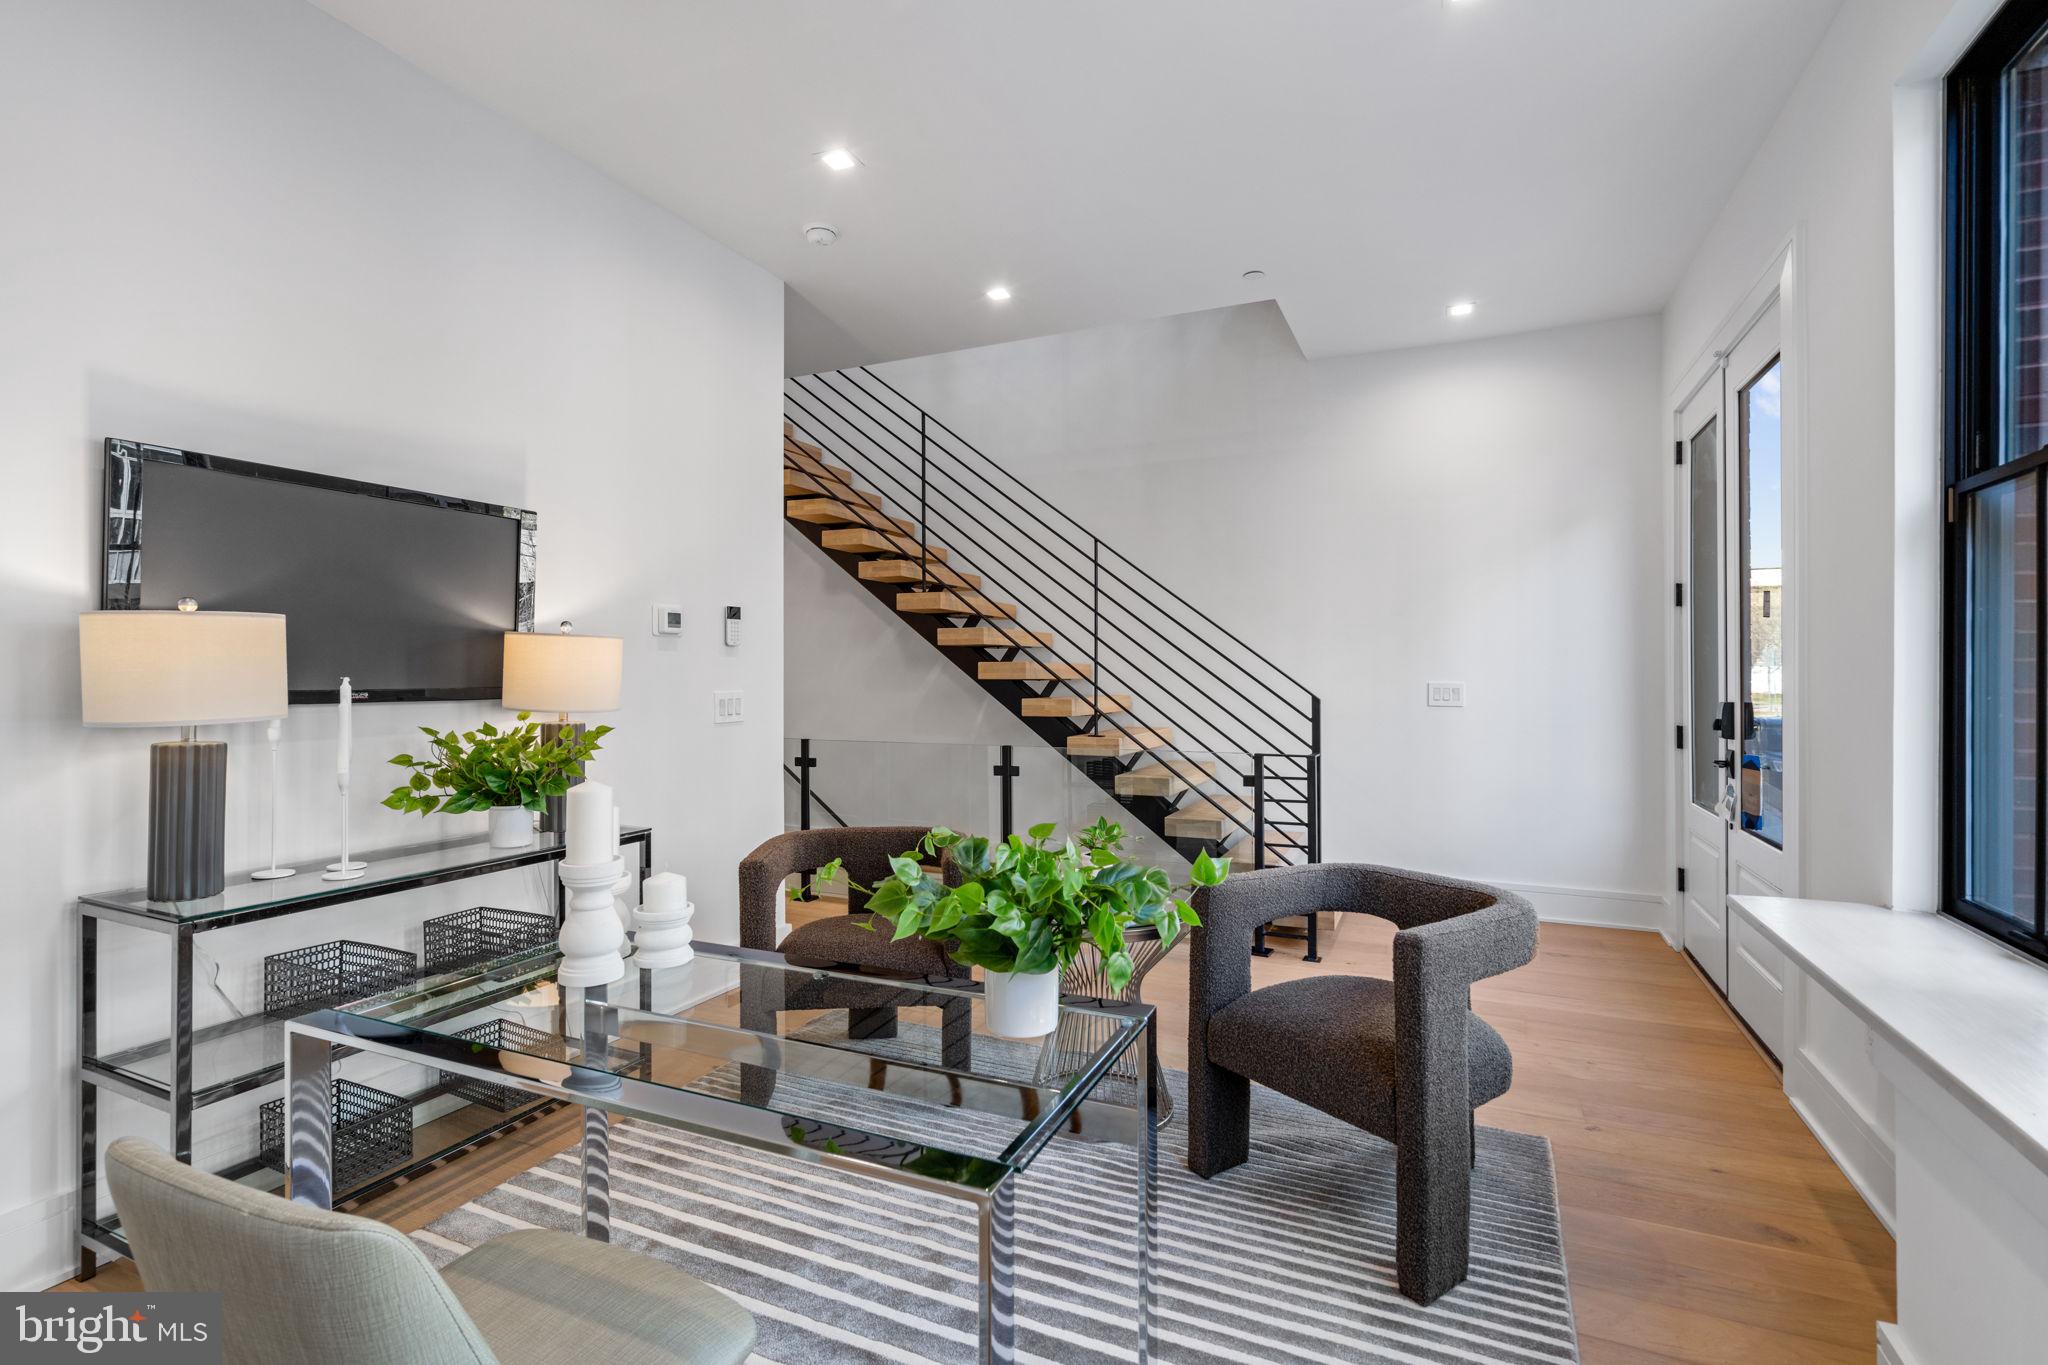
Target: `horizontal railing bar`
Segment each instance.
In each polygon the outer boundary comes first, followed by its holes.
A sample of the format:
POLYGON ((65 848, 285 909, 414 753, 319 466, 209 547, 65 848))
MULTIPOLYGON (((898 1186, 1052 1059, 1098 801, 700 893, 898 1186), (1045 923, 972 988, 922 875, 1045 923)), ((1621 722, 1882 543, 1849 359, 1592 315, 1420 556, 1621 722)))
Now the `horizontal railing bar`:
POLYGON ((1112 546, 1043 496, 940 419, 928 413, 867 366, 860 366, 861 370, 921 413, 942 431, 952 436, 985 462, 1037 499, 1089 535, 1190 610, 1221 630, 1233 640, 1294 685, 1313 696, 1312 691, 1285 670, 1223 626, 1112 546))
MULTIPOLYGON (((1143 650, 1159 666, 1172 673, 1185 684, 1200 693, 1219 712, 1235 721, 1239 720, 1226 704, 1205 691, 1199 685, 1161 657, 1159 653, 1124 632, 1123 637, 1133 646, 1143 650)), ((1018 551, 1018 547, 992 528, 969 508, 942 483, 935 487, 952 503, 962 511, 989 539, 1009 550, 1018 551)), ((1043 564, 1027 559, 1026 566, 1030 571, 1041 576, 1079 604, 1081 599, 1078 591, 1063 584, 1046 571, 1043 564)), ((1141 676, 1151 681, 1157 686, 1164 688, 1165 684, 1146 671, 1127 653, 1112 646, 1111 653, 1122 659, 1141 676)), ((907 459, 894 455, 872 437, 863 434, 861 438, 877 446, 882 455, 892 461, 904 471, 905 479, 909 477, 911 470, 907 459)), ((836 431, 813 430, 810 426, 799 423, 808 434, 822 441, 829 439, 837 443, 846 439, 842 433, 836 431)), ((887 477, 887 470, 877 462, 875 456, 859 450, 848 451, 841 448, 835 450, 845 458, 853 458, 875 462, 877 468, 887 477)), ((791 399, 804 415, 822 423, 824 419, 800 398, 790 394, 791 399)), ((1021 535, 1026 535, 1022 528, 1009 521, 999 509, 991 508, 992 514, 1002 519, 1021 535)), ((953 546, 948 546, 954 553, 962 555, 970 564, 981 565, 982 561, 975 559, 965 551, 953 546)), ((828 407, 825 412, 842 423, 848 420, 847 414, 828 407)), ((1250 705, 1256 706, 1225 679, 1218 678, 1220 683, 1235 692, 1250 705)), ((1216 733, 1227 733, 1227 729, 1217 727, 1217 722, 1204 716, 1203 725, 1218 729, 1216 733)), ((1277 725, 1282 725, 1283 731, 1287 729, 1283 723, 1262 708, 1257 708, 1277 725)), ((955 520, 942 510, 938 514, 943 521, 951 522, 955 520)), ((1256 741, 1261 738, 1247 728, 1246 733, 1252 735, 1255 742, 1251 747, 1258 747, 1256 741)), ((1085 696, 1078 687, 1068 687, 1076 696, 1085 696)), ((907 498, 907 484, 892 477, 891 481, 906 489, 907 498)), ((1184 697, 1175 699, 1183 706, 1191 705, 1184 697)), ((1156 635, 1158 631, 1140 620, 1139 625, 1145 625, 1156 635)), ((1300 736, 1287 731, 1290 738, 1300 741, 1300 736)), ((1078 631, 1079 617, 1067 618, 1073 621, 1078 631)), ((1034 549, 1043 550, 1043 546, 1030 541, 1034 549)), ((1112 596, 1112 603, 1120 606, 1120 601, 1112 596)), ((1038 605, 1042 615, 1044 610, 1042 604, 1033 604, 1038 605)), ((1231 748, 1236 746, 1227 744, 1219 747, 1231 748)), ((1095 691, 1104 690, 1099 685, 1095 691)), ((927 492, 933 486, 927 485, 927 492)), ((825 401, 819 397, 819 403, 825 401)), ((978 500, 987 501, 976 496, 978 500)), ((1010 567, 1007 560, 1005 566, 1010 567)), ((1171 720, 1176 718, 1166 717, 1171 720)))
MULTIPOLYGON (((1137 647, 1142 649, 1160 666, 1171 672, 1189 687, 1194 688, 1224 715, 1234 715, 1226 704, 1201 689, 1199 685, 1182 673, 1156 651, 1131 638, 1127 630, 1123 636, 1137 647)), ((1296 732, 1284 721, 1247 696, 1228 679, 1217 675, 1215 680, 1221 685, 1229 689, 1248 705, 1257 710, 1276 726, 1290 739, 1299 743, 1308 743, 1307 739, 1296 732)), ((1139 615, 1127 604, 1114 594, 1109 594, 1109 600, 1112 605, 1121 607, 1129 613, 1132 621, 1167 644, 1169 649, 1173 648, 1172 643, 1163 631, 1139 615)), ((988 503, 987 499, 970 490, 970 494, 990 510, 992 514, 1000 518, 1036 549, 1042 551, 1049 549, 1041 543, 1031 539, 1029 533, 1025 529, 1018 525, 999 509, 988 503)), ((894 456, 873 436, 860 432, 860 437, 879 449, 901 467, 907 476, 910 471, 908 460, 894 456)), ((823 406, 827 412, 843 423, 852 420, 848 413, 832 407, 825 398, 806 389, 806 392, 823 406)), ((948 500, 965 512, 985 532, 996 535, 980 517, 974 515, 958 497, 948 492, 948 500)), ((805 414, 822 421, 804 401, 792 394, 790 398, 805 414)), ((1051 582, 1058 583, 1051 574, 1047 572, 1042 564, 1032 563, 1030 567, 1051 582)), ((1255 675, 1237 665, 1233 665, 1271 692, 1271 686, 1258 680, 1255 675)), ((1061 589, 1079 601, 1081 596, 1078 591, 1061 584, 1061 589)), ((856 409, 860 416, 871 422, 874 418, 863 410, 856 409)), ((945 492, 947 487, 942 483, 934 485, 927 482, 927 491, 934 486, 945 492)), ((997 535, 997 539, 1005 543, 1010 549, 1017 549, 1015 545, 1008 545, 1007 539, 997 535)), ((1248 728, 1246 733, 1253 735, 1255 739, 1261 738, 1248 728)), ((834 440, 842 440, 845 438, 834 432, 834 440)), ((908 448, 908 442, 897 438, 899 443, 908 448)), ((1117 651, 1120 656, 1131 662, 1129 656, 1117 651)), ((821 433, 811 432, 815 436, 824 439, 821 433)), ((1081 576, 1078 570, 1073 570, 1077 578, 1081 576)), ((957 547, 947 547, 960 553, 957 547)))
MULTIPOLYGON (((1271 693, 1279 703, 1298 712, 1306 719, 1310 717, 1315 694, 1308 692, 1304 686, 1243 641, 1232 634, 1231 638, 1254 657, 1286 681, 1290 686, 1300 689, 1307 695, 1310 705, 1305 706, 1299 701, 1289 696, 1270 681, 1244 665, 1241 661, 1234 659, 1216 643, 1200 632, 1189 629, 1181 622, 1174 619, 1173 624, 1184 632, 1188 638, 1199 642, 1221 659, 1230 667, 1245 674, 1256 685, 1271 693)), ((1174 597, 1191 610, 1196 610, 1198 615, 1202 614, 1171 590, 1119 552, 1104 543, 1103 548, 1109 549, 1118 559, 1122 560, 1138 573, 1149 579, 1161 590, 1174 597)), ((1029 509, 1024 508, 1025 514, 1031 516, 1049 531, 1058 536, 1078 553, 1083 553, 1080 547, 1055 529, 1046 524, 1044 520, 1029 509)), ((927 434, 905 417, 878 399, 876 401, 885 412, 903 422, 907 429, 918 430, 921 438, 927 434)), ((984 461, 993 465, 995 463, 955 433, 951 433, 949 428, 945 428, 943 423, 934 418, 929 418, 929 414, 924 414, 930 421, 935 422, 943 429, 952 434, 984 461)), ((1053 505, 1047 502, 1047 506, 1094 540, 1094 533, 1090 532, 1077 521, 1053 505)), ((1119 575, 1112 568, 1110 572, 1130 590, 1139 595, 1140 600, 1144 600, 1144 591, 1137 585, 1119 575)), ((942 453, 949 455, 954 460, 965 466, 966 462, 959 454, 946 447, 942 441, 936 448, 942 453)), ((852 376, 851 372, 841 372, 846 374, 849 381, 864 394, 872 398, 872 392, 862 385, 852 376)), ((1042 497, 1011 475, 1012 480, 1033 493, 1033 497, 1039 497, 1041 502, 1046 502, 1042 497)), ((828 383, 824 386, 832 392, 844 396, 837 387, 828 383)), ((883 380, 869 372, 871 376, 888 388, 887 381, 883 380)), ((1219 630, 1224 630, 1226 635, 1230 635, 1228 631, 1212 620, 1211 624, 1217 625, 1219 630)), ((976 475, 985 483, 989 482, 985 475, 976 475)), ((1163 610, 1156 604, 1147 602, 1156 610, 1163 610)), ((1163 632, 1158 632, 1156 627, 1150 627, 1148 622, 1148 627, 1165 637, 1163 632)), ((868 410, 863 406, 859 409, 864 413, 868 410)), ((1275 719, 1277 723, 1282 723, 1274 718, 1268 713, 1269 718, 1275 719)), ((1300 740, 1300 736, 1296 734, 1293 738, 1300 740)), ((1255 704, 1246 698, 1248 704, 1255 704)), ((999 464, 995 468, 1002 469, 999 464)), ((1171 614, 1167 617, 1172 620, 1171 614)), ((1007 470, 1001 471, 1008 474, 1007 470)))
MULTIPOLYGON (((1209 748, 1197 748, 1194 753, 1208 753, 1217 758, 1230 773, 1241 781, 1245 775, 1224 759, 1221 755, 1240 751, 1227 746, 1216 746, 1209 748)), ((1121 722, 1111 713, 1099 713, 1090 718, 1097 722, 1106 722, 1119 733, 1132 740, 1136 744, 1136 736, 1121 722)), ((1194 761, 1192 755, 1173 742, 1169 742, 1163 745, 1145 746, 1149 752, 1153 752, 1170 750, 1174 754, 1191 763, 1194 761)), ((1072 692, 1076 696, 1086 700, 1090 699, 1087 693, 1082 693, 1077 683, 1062 679, 1054 680, 1059 688, 1072 692)), ((1186 723, 1183 716, 1159 708, 1162 712, 1161 720, 1155 724, 1171 724, 1180 725, 1184 727, 1186 723)), ((990 592, 1007 592, 1007 589, 984 582, 984 588, 990 592)), ((1149 673, 1145 673, 1132 661, 1132 667, 1147 679, 1156 682, 1149 673)), ((1008 636, 1006 631, 1006 637, 1014 640, 1021 646, 1030 645, 1028 637, 1020 640, 1012 636, 1008 636)), ((795 424, 810 434, 816 436, 820 434, 811 430, 800 421, 795 424)), ((1231 817, 1232 823, 1249 832, 1249 827, 1244 825, 1234 817, 1231 817)), ((975 560, 970 557, 965 560, 970 564, 986 568, 979 560, 975 560)), ((872 457, 856 453, 850 457, 862 460, 868 460, 872 457)), ((878 466, 877 468, 884 478, 893 478, 886 469, 882 469, 878 466)), ((797 470, 801 473, 801 467, 789 462, 786 467, 797 470)), ((831 499, 843 506, 848 504, 835 497, 831 499)), ((1156 707, 1156 703, 1146 697, 1147 705, 1156 707)), ((1201 723, 1206 726, 1214 724, 1205 718, 1201 723)), ((987 593, 980 590, 973 590, 986 597, 987 593)), ((998 628, 1003 628, 1003 623, 996 621, 998 628)), ((1098 684, 1096 691, 1105 690, 1098 684)), ((835 452, 845 457, 846 452, 835 452)), ((1019 625, 1019 631, 1027 629, 1019 625)), ((1137 728, 1147 728, 1141 725, 1137 728)), ((1125 676, 1119 673, 1118 677, 1125 676)))
MULTIPOLYGON (((1301 713, 1304 718, 1309 718, 1311 708, 1285 694, 1270 681, 1262 677, 1239 661, 1233 659, 1212 640, 1200 632, 1186 628, 1181 622, 1174 621, 1175 625, 1180 627, 1189 638, 1201 643, 1223 660, 1232 668, 1243 673, 1257 685, 1272 693, 1276 700, 1288 707, 1301 713)), ((1215 625, 1238 644, 1270 669, 1288 682, 1288 684, 1303 691, 1312 703, 1314 697, 1314 693, 1309 693, 1305 686, 1267 659, 1256 650, 1232 634, 1218 623, 1211 620, 1210 624, 1215 625)), ((1103 542, 1102 547, 1109 550, 1134 570, 1151 581, 1162 591, 1173 597, 1191 610, 1195 610, 1199 616, 1203 614, 1169 588, 1138 566, 1112 547, 1103 542)), ((1100 540, 1073 518, 1059 509, 1034 491, 1011 475, 1012 480, 1018 483, 1020 487, 1024 487, 1048 506, 1093 540, 1100 540)), ((1054 535, 1058 536, 1078 554, 1085 553, 1080 547, 1057 530, 1049 525, 1039 516, 1026 507, 1023 511, 1054 535)), ((955 433, 951 433, 950 428, 945 428, 944 423, 935 418, 929 418, 929 414, 925 414, 929 420, 935 423, 959 440, 983 460, 993 465, 995 463, 955 433)), ((877 403, 881 406, 883 410, 904 423, 907 429, 917 431, 917 427, 901 414, 896 412, 886 404, 877 399, 877 403)), ((1115 575, 1112 568, 1111 573, 1128 588, 1139 595, 1140 600, 1144 600, 1143 590, 1120 575, 1115 575)), ((872 392, 853 378, 851 372, 838 372, 845 374, 851 384, 869 397, 873 397, 872 392)), ((966 462, 955 452, 950 450, 942 443, 937 447, 941 453, 946 454, 964 466, 966 462)), ((837 386, 826 382, 825 387, 830 391, 844 397, 837 386)), ((869 375, 886 387, 890 387, 885 380, 881 380, 879 376, 874 376, 870 370, 869 375)), ((1164 634, 1148 624, 1148 628, 1154 629, 1156 633, 1161 633, 1164 639, 1164 634)), ((980 478, 984 483, 988 482, 985 476, 975 476, 980 478)), ((1157 610, 1163 610, 1154 604, 1147 602, 1157 610)), ((859 407, 863 414, 868 410, 864 407, 859 407)), ((1247 703, 1255 705, 1250 699, 1246 698, 1247 703)), ((1302 739, 1298 734, 1293 736, 1298 740, 1302 739)), ((1279 723, 1278 719, 1271 717, 1269 712, 1269 717, 1279 723)), ((1002 469, 999 464, 995 468, 1002 469)), ((1211 619, 1204 615, 1205 620, 1211 619)), ((921 437, 926 433, 920 432, 921 437)), ((1007 470, 1002 471, 1008 475, 1007 470)), ((814 376, 820 378, 824 376, 814 376)))
MULTIPOLYGON (((1134 744, 1138 743, 1136 735, 1111 713, 1097 712, 1091 718, 1092 723, 1099 725, 1105 721, 1120 734, 1132 740, 1134 744)), ((1191 764, 1195 762, 1193 755, 1171 740, 1164 744, 1138 746, 1148 752, 1168 752, 1191 764)), ((1236 778, 1241 782, 1245 775, 1223 758, 1223 753, 1236 752, 1229 749, 1198 749, 1193 752, 1210 754, 1236 778)), ((1076 684, 1062 679, 1055 679, 1055 683, 1062 688, 1085 700, 1091 700, 1088 695, 1081 692, 1076 684)), ((1248 834, 1253 830, 1241 820, 1219 807, 1217 812, 1242 831, 1248 834)), ((1174 723, 1185 724, 1181 717, 1167 712, 1160 723, 1174 723)), ((842 456, 865 461, 873 460, 871 456, 855 452, 848 456, 847 452, 839 451, 842 456)), ((814 436, 818 436, 822 433, 813 431, 801 421, 794 421, 795 425, 814 436)), ((785 461, 785 467, 801 471, 801 467, 790 461, 785 461)), ((834 495, 829 495, 835 503, 843 506, 848 505, 834 495)), ((876 467, 886 477, 893 478, 886 470, 876 467)), ((1139 668, 1140 675, 1157 682, 1139 668)), ((1102 690, 1098 680, 1096 690, 1102 690)), ((993 591, 1006 591, 998 587, 993 591)), ((969 563, 980 563, 970 559, 969 563)), ((1148 700, 1148 705, 1157 705, 1153 703, 1148 700)), ((806 410, 805 415, 812 415, 806 410)), ((984 588, 990 587, 986 582, 984 588)), ((1210 724, 1205 719, 1204 724, 1210 724)))

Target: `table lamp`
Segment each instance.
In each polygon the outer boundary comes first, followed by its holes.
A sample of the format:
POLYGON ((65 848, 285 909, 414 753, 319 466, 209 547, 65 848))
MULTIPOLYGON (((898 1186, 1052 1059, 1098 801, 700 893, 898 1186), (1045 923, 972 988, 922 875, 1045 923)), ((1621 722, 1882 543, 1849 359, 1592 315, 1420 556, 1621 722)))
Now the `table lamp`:
MULTIPOLYGON (((542 742, 553 742, 567 729, 580 734, 583 725, 569 722, 569 713, 611 712, 619 708, 622 676, 623 638, 573 634, 571 621, 563 620, 557 633, 511 632, 504 634, 502 703, 507 709, 557 717, 541 725, 542 742)), ((562 833, 566 822, 565 798, 549 797, 539 826, 543 832, 562 833)), ((571 777, 572 786, 584 780, 580 774, 571 777)))
POLYGON ((119 727, 180 726, 182 737, 152 744, 147 895, 159 901, 198 900, 219 894, 224 886, 226 742, 197 738, 199 725, 240 723, 284 716, 287 708, 286 618, 280 614, 203 611, 188 597, 174 610, 115 610, 84 613, 79 617, 82 717, 85 725, 119 727))

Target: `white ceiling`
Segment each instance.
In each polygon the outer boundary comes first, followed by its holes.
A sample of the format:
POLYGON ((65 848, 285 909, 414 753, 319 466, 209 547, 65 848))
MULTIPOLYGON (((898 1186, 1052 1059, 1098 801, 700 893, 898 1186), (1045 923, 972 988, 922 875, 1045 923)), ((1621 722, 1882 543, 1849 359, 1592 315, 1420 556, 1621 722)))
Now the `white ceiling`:
POLYGON ((601 0, 314 0, 420 68, 592 162, 783 278, 793 288, 791 357, 805 368, 916 355, 1272 297, 1278 300, 1304 352, 1313 358, 1659 310, 1842 0, 601 0), (843 175, 823 168, 815 152, 848 145, 866 164, 843 175), (806 244, 801 229, 822 220, 841 232, 830 248, 806 244), (1445 304, 1469 296, 1479 313, 1453 324, 1445 304), (1004 306, 982 298, 995 281, 1016 291, 1004 306))

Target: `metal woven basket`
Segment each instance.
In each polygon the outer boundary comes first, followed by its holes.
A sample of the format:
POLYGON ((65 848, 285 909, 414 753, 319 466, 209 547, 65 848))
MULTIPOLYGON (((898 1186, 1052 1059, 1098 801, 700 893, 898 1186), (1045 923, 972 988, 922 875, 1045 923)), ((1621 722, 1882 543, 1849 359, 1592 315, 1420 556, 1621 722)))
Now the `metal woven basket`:
POLYGON ((426 974, 436 974, 546 946, 555 940, 558 930, 553 914, 516 911, 495 907, 481 906, 430 919, 423 923, 426 974))
POLYGON ((417 979, 420 964, 412 953, 380 945, 339 939, 268 956, 264 961, 264 1011, 273 1018, 288 1018, 374 995, 417 979))
MULTIPOLYGON (((412 1160, 412 1105, 408 1099, 338 1077, 331 1083, 334 1118, 332 1133, 333 1189, 338 1193, 356 1188, 383 1173, 412 1160)), ((262 1163, 280 1172, 288 1171, 286 1099, 280 1098, 263 1103, 259 1110, 259 1150, 262 1163)))

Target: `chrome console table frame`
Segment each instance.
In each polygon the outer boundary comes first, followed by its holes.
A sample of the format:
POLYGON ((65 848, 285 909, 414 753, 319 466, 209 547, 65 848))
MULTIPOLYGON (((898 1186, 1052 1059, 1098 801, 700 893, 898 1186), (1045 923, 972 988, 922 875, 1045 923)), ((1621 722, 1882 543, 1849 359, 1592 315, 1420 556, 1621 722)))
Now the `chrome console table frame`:
MULTIPOLYGON (((562 841, 541 836, 531 847, 511 850, 489 849, 483 839, 401 848, 365 855, 372 867, 430 851, 456 852, 474 843, 478 856, 421 871, 418 875, 328 883, 309 875, 306 881, 253 883, 239 877, 220 898, 188 903, 150 902, 137 890, 89 894, 78 899, 78 1279, 94 1277, 100 1257, 133 1257, 117 1222, 99 1217, 98 1110, 100 1092, 116 1093, 167 1115, 168 1148, 179 1161, 192 1162, 193 1111, 277 1083, 289 1070, 283 1059, 204 1087, 194 1083, 195 1047, 236 1030, 283 1026, 254 1015, 204 1029, 194 1029, 194 940, 198 934, 522 867, 559 861, 562 841), (104 1055, 99 1052, 99 941, 102 922, 152 933, 169 939, 170 1017, 167 1037, 104 1055), (128 1069, 129 1063, 167 1057, 165 1082, 157 1083, 128 1069), (237 907, 230 895, 239 892, 251 899, 237 907)), ((529 1107, 340 1196, 344 1202, 367 1198, 435 1164, 532 1120, 545 1110, 529 1107)), ((652 868, 652 831, 644 826, 622 830, 622 843, 639 845, 642 877, 652 868)), ((248 1158, 216 1173, 239 1181, 266 1169, 260 1158, 248 1158)), ((557 887, 557 920, 563 914, 557 887)))
MULTIPOLYGON (((1062 1118, 1026 1129, 1000 1161, 976 1160, 908 1140, 858 1132, 835 1120, 769 1109, 613 1072, 603 1064, 620 1036, 621 1015, 637 979, 639 1010, 651 1010, 651 972, 630 969, 611 985, 560 990, 562 1029, 579 1038, 588 1066, 571 1060, 559 1082, 504 1068, 499 1053, 424 1031, 431 1019, 398 1023, 344 1010, 317 1011, 287 1025, 288 1152, 292 1200, 323 1208, 333 1205, 331 1061, 338 1046, 405 1060, 583 1108, 581 1198, 583 1235, 608 1242, 612 1218, 608 1132, 612 1114, 629 1115, 698 1135, 960 1199, 976 1208, 978 1219, 978 1360, 1008 1365, 1016 1359, 1014 1187, 1018 1170, 1056 1134, 1130 1143, 1135 1149, 1137 1360, 1151 1361, 1156 1304, 1158 1151, 1153 1056, 1154 1011, 1150 1006, 1071 999, 1070 1004, 1123 1017, 1121 1046, 1106 1048, 1062 1092, 1062 1118), (1135 1058, 1137 1084, 1132 1107, 1091 1099, 1095 1085, 1128 1057, 1135 1058), (952 1178, 911 1168, 927 1155, 954 1159, 926 1166, 956 1171, 952 1178)), ((823 1046, 731 1025, 667 1017, 658 1026, 682 1026, 694 1046, 715 1048, 735 1062, 789 1066, 800 1075, 803 1053, 823 1046)), ((699 957, 792 970, 777 953, 700 942, 699 957)), ((975 983, 906 983, 906 989, 979 994, 975 983)), ((450 1017, 477 1009, 489 997, 467 996, 445 1012, 450 1017)), ((938 1067, 899 1063, 926 1072, 938 1067)))

